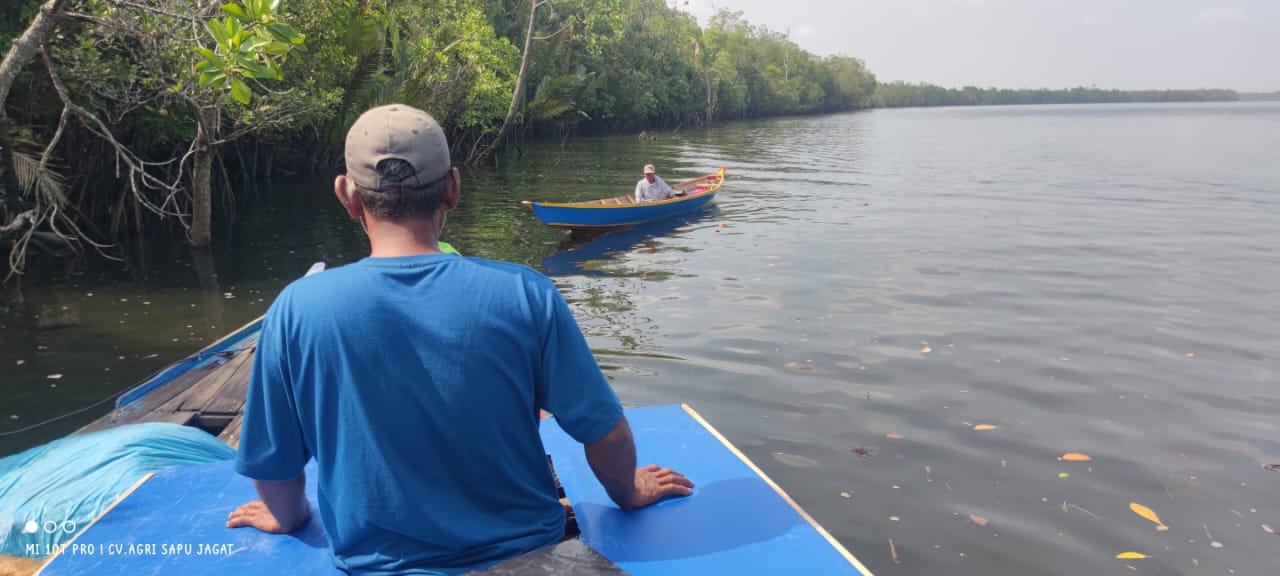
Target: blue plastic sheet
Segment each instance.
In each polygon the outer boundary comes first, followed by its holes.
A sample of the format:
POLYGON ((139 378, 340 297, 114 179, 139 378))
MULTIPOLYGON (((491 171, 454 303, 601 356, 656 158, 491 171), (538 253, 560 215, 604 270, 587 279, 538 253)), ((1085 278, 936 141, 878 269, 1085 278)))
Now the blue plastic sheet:
POLYGON ((0 460, 0 553, 13 556, 42 557, 51 554, 85 528, 107 507, 146 474, 177 466, 231 459, 235 453, 229 446, 203 430, 169 423, 139 423, 61 439, 0 460))

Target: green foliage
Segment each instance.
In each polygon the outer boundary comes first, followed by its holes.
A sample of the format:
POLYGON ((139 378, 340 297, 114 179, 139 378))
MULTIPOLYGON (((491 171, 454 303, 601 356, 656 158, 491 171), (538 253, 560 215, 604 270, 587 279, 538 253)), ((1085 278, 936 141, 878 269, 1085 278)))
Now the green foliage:
POLYGON ((238 0, 238 2, 222 5, 219 9, 228 16, 207 20, 206 27, 215 44, 215 50, 198 46, 192 49, 201 58, 195 65, 199 85, 218 91, 229 90, 233 99, 243 105, 248 105, 254 93, 244 79, 264 79, 279 80, 283 79, 280 64, 292 50, 305 50, 305 37, 283 20, 279 11, 280 0, 238 0))

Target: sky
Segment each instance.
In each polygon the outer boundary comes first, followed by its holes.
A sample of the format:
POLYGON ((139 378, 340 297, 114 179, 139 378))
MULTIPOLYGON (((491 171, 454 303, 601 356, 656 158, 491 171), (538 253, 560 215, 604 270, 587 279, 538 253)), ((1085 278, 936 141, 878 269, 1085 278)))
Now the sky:
POLYGON ((1251 92, 1280 91, 1280 0, 673 0, 678 7, 694 15, 705 28, 711 14, 722 8, 739 11, 748 23, 787 35, 804 50, 822 56, 837 54, 861 58, 880 81, 926 82, 947 87, 1054 88, 1089 86, 1130 90, 1220 88, 1251 92))

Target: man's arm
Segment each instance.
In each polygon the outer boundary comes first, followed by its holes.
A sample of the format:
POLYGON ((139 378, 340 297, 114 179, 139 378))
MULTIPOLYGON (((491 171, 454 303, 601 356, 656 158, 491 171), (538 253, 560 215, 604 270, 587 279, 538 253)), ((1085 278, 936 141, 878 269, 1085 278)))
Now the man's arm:
POLYGON ((621 416, 613 429, 598 441, 584 447, 589 465, 613 501, 622 509, 640 508, 670 497, 687 496, 692 493, 693 482, 678 472, 652 464, 642 468, 637 468, 635 447, 630 428, 625 416, 621 416))
POLYGON ((664 198, 671 198, 675 196, 673 188, 663 180, 659 180, 661 183, 662 194, 664 198))
POLYGON ((304 472, 296 478, 280 482, 254 480, 255 487, 261 499, 244 504, 230 514, 226 526, 230 528, 250 526, 269 533, 282 534, 292 532, 307 522, 311 514, 311 507, 305 495, 306 476, 304 472))

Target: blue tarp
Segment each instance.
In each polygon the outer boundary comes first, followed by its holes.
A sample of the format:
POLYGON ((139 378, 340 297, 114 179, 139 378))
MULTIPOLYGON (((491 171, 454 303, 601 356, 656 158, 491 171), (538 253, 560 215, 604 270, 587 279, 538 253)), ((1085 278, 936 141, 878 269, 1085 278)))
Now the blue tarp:
POLYGON ((86 434, 69 436, 0 460, 0 553, 14 556, 41 557, 50 554, 85 528, 107 507, 146 474, 177 466, 232 459, 236 451, 201 429, 166 423, 139 423, 86 434))

